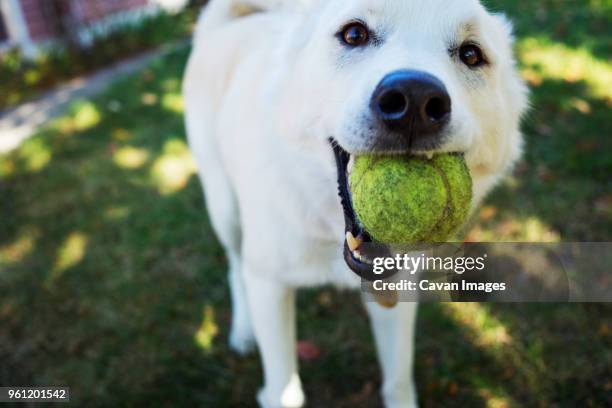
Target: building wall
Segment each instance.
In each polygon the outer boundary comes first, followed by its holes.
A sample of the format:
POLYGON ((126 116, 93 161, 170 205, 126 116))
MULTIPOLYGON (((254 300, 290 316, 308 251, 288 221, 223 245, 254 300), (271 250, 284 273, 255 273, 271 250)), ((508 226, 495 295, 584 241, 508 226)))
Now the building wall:
MULTIPOLYGON (((136 21, 147 15, 155 14, 160 10, 165 10, 169 12, 178 12, 187 5, 188 0, 64 0, 70 8, 72 16, 76 21, 77 34, 84 44, 88 44, 95 36, 107 34, 114 26, 124 24, 128 21, 136 21)), ((57 36, 55 30, 58 25, 55 16, 52 0, 0 0, 0 10, 3 14, 7 37, 3 41, 0 35, 0 53, 17 46, 26 58, 35 58, 41 46, 49 43, 57 36)))
MULTIPOLYGON (((149 0, 71 0, 71 6, 74 16, 80 21, 84 23, 92 23, 108 15, 144 6, 149 3, 149 0)), ((53 23, 51 21, 50 0, 20 0, 25 20, 26 20, 31 39, 34 41, 39 41, 49 39, 55 35, 53 23)))
POLYGON ((136 8, 141 7, 147 4, 149 0, 83 0, 79 1, 73 1, 73 11, 78 19, 84 22, 90 22, 95 21, 107 15, 136 8))
POLYGON ((21 0, 21 6, 23 15, 26 22, 30 37, 32 40, 37 41, 51 37, 53 34, 52 26, 49 22, 45 15, 44 7, 48 7, 50 4, 44 4, 50 0, 21 0))

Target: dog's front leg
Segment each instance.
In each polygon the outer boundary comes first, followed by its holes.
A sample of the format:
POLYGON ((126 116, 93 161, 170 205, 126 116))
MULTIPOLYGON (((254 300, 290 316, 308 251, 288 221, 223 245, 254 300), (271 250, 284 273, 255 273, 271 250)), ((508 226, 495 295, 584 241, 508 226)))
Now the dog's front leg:
POLYGON ((250 310, 255 335, 263 364, 265 383, 258 396, 259 405, 266 408, 288 408, 301 407, 304 403, 304 395, 297 369, 295 305, 295 290, 277 282, 253 273, 247 269, 245 273, 245 279, 250 310))
POLYGON ((414 331, 417 303, 400 302, 392 309, 386 309, 373 302, 365 302, 369 313, 376 343, 379 359, 383 374, 383 385, 382 394, 387 408, 413 408, 418 406, 413 377, 414 331))

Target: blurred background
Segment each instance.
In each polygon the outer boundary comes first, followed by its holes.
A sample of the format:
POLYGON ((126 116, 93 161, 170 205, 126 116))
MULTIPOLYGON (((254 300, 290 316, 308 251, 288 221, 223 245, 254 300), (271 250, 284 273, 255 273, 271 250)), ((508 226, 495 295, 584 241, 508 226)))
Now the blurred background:
MULTIPOLYGON (((203 1, 169 0, 0 0, 0 357, 0 385, 71 386, 73 402, 96 406, 163 406, 185 404, 214 407, 253 406, 256 391, 262 380, 257 355, 244 358, 233 355, 227 348, 230 308, 223 254, 212 233, 186 142, 182 120, 181 78, 190 47, 188 38, 203 1)), ((516 25, 516 49, 523 76, 532 89, 532 108, 523 125, 527 141, 524 158, 479 211, 467 239, 479 241, 609 241, 612 235, 612 3, 608 0, 486 0, 489 9, 506 12, 516 25)), ((423 304, 418 320, 416 379, 422 406, 543 407, 612 406, 612 307, 604 304, 457 304, 423 304)), ((377 389, 381 382, 368 325, 358 294, 325 289, 299 293, 299 352, 306 389, 311 407, 379 407, 377 389)))

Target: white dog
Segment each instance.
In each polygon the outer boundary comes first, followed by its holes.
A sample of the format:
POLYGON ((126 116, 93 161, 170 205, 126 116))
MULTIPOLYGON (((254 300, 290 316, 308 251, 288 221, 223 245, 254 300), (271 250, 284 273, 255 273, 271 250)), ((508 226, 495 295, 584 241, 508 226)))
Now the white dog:
MULTIPOLYGON (((212 0, 200 18, 184 83, 188 137, 206 193, 207 206, 215 230, 228 255, 233 310, 230 345, 239 352, 246 352, 256 343, 262 356, 265 383, 257 398, 263 407, 300 407, 304 400, 296 359, 295 288, 327 284, 358 289, 361 281, 353 271, 363 275, 369 266, 352 255, 357 238, 347 245, 346 234, 356 237, 360 232, 351 210, 344 179, 348 158, 356 153, 379 152, 430 155, 436 152, 463 152, 473 176, 475 206, 521 154, 520 118, 526 105, 526 91, 515 70, 511 44, 511 27, 503 17, 489 14, 476 0, 212 0), (343 204, 337 194, 344 189, 343 204)), ((384 378, 383 395, 387 407, 414 407, 417 403, 412 375, 413 333, 416 305, 404 302, 389 310, 367 301, 384 378)))

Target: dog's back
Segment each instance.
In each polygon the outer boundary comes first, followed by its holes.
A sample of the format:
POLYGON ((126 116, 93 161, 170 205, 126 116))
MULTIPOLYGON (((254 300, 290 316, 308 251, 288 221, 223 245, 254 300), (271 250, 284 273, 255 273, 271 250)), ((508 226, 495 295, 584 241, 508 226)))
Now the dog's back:
MULTIPOLYGON (((203 10, 196 27, 191 54, 186 69, 183 82, 183 93, 185 104, 185 123, 190 147, 198 166, 201 180, 205 188, 207 205, 215 232, 228 253, 240 251, 240 219, 234 191, 223 160, 219 138, 226 138, 229 132, 227 125, 223 132, 219 132, 223 109, 232 88, 236 86, 236 80, 251 55, 264 61, 266 52, 260 45, 270 43, 270 30, 261 29, 283 21, 276 13, 296 6, 301 0, 211 0, 203 10), (258 49, 259 53, 251 53, 251 49, 258 49)), ((257 86, 250 86, 248 90, 254 90, 257 86)), ((245 88, 245 95, 249 94, 245 88)))
POLYGON ((223 88, 224 78, 229 80, 230 73, 217 71, 216 67, 221 67, 225 70, 236 62, 261 30, 262 23, 250 24, 246 18, 256 14, 271 13, 297 9, 313 2, 313 0, 211 0, 203 10, 198 20, 193 38, 193 49, 185 75, 184 88, 185 97, 189 98, 192 93, 199 95, 205 94, 212 95, 216 89, 223 88), (202 83, 207 80, 211 82, 208 87, 202 88, 202 83), (232 24, 244 18, 238 27, 232 24))

